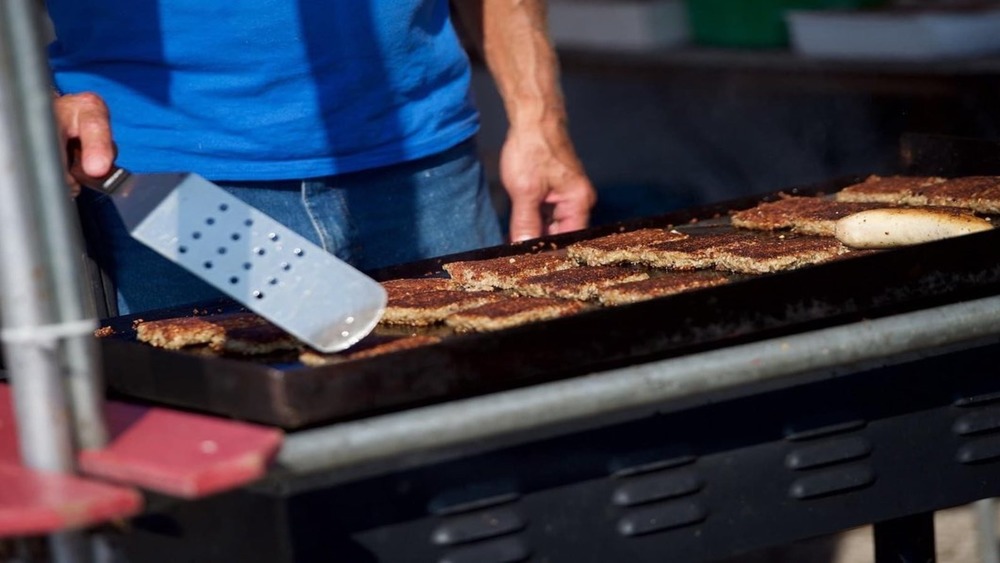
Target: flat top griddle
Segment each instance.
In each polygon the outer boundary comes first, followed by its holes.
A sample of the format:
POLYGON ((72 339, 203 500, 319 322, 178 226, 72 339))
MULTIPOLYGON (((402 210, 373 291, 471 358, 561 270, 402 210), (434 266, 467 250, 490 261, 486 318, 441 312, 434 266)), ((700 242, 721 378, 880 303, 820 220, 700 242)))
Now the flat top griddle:
MULTIPOLYGON (((698 290, 629 305, 595 309, 572 316, 483 334, 445 334, 440 343, 379 356, 318 367, 305 367, 294 358, 236 359, 154 348, 134 341, 133 317, 117 317, 106 322, 115 332, 102 340, 107 383, 113 392, 134 398, 294 429, 332 421, 341 421, 663 359, 1000 293, 1000 229, 943 241, 855 256, 798 270, 748 278, 723 286, 698 290)), ((443 275, 441 264, 456 260, 480 259, 563 248, 570 243, 622 230, 668 225, 694 229, 725 222, 726 213, 778 197, 778 192, 517 244, 500 246, 397 266, 372 273, 378 279, 443 275)), ((860 179, 855 177, 784 192, 805 195, 829 193, 860 179)), ((144 320, 190 315, 192 307, 143 313, 144 320)), ((202 311, 235 310, 236 304, 222 302, 199 305, 202 311)))

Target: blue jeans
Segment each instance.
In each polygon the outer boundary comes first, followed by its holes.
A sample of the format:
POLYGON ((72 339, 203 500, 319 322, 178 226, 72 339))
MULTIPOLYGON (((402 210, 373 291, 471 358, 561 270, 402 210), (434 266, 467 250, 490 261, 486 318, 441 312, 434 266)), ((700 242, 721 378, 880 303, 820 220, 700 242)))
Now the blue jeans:
MULTIPOLYGON (((262 211, 362 271, 503 243, 502 233, 473 140, 443 152, 420 160, 372 170, 316 179, 265 182, 214 182, 235 196, 262 211)), ((91 214, 88 234, 95 259, 115 284, 119 316, 222 298, 222 293, 133 239, 125 229, 109 199, 87 189, 81 196, 81 212, 91 214)))

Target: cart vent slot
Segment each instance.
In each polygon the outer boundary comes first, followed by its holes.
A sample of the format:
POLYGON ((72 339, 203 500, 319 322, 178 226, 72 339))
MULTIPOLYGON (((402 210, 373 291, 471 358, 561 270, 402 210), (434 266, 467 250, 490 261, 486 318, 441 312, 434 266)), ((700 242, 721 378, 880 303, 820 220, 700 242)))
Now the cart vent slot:
POLYGON ((793 470, 802 470, 835 464, 866 457, 870 454, 872 447, 868 440, 859 436, 854 436, 843 438, 837 438, 821 443, 812 444, 794 449, 787 454, 785 461, 786 467, 793 470))
POLYGON ((697 524, 706 518, 707 512, 697 500, 686 499, 657 504, 634 510, 619 520, 618 525, 619 534, 629 537, 633 537, 666 530, 697 524))
POLYGON ((699 491, 703 486, 703 482, 698 474, 690 470, 675 471, 638 476, 630 479, 615 490, 612 497, 612 502, 619 506, 633 506, 654 501, 685 496, 699 491))
POLYGON ((525 526, 525 520, 516 512, 508 507, 498 509, 491 509, 449 518, 437 527, 432 535, 433 544, 446 546, 460 544, 507 534, 520 530, 525 526))
POLYGON ((1000 436, 992 436, 971 441, 959 448, 956 457, 959 462, 965 464, 971 464, 992 461, 1000 458, 1000 436))
POLYGON ((428 508, 429 513, 440 516, 445 516, 463 513, 513 502, 519 499, 520 495, 515 492, 494 493, 494 494, 487 493, 476 496, 472 495, 477 491, 458 491, 443 495, 431 501, 428 508))
POLYGON ((789 490, 790 496, 800 500, 804 500, 827 496, 851 491, 869 486, 876 480, 875 472, 867 465, 855 465, 848 467, 841 467, 820 471, 798 479, 793 482, 789 490))
POLYGON ((791 441, 804 441, 832 435, 845 433, 857 430, 863 428, 866 424, 865 420, 859 418, 841 419, 841 420, 827 424, 813 426, 809 425, 791 425, 786 429, 785 436, 786 440, 791 441))
POLYGON ((1000 408, 992 408, 990 409, 982 410, 969 413, 958 418, 953 425, 953 431, 957 434, 962 436, 993 431, 1000 428, 1000 408))
POLYGON ((696 456, 686 454, 669 458, 635 464, 630 464, 628 461, 618 460, 612 463, 612 470, 611 477, 616 479, 630 477, 642 474, 691 464, 697 459, 696 456))
POLYGON ((1000 401, 1000 392, 994 392, 992 393, 988 393, 959 398, 954 401, 954 406, 963 408, 966 407, 974 407, 993 402, 1000 401))
POLYGON ((439 563, 513 563, 525 560, 529 555, 529 551, 520 538, 510 537, 453 550, 439 560, 439 563))

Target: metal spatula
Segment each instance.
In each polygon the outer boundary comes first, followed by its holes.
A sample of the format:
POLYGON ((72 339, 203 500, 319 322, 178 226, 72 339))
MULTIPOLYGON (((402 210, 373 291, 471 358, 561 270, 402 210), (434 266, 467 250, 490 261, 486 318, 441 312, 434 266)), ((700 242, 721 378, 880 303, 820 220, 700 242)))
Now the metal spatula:
POLYGON ((118 168, 99 185, 90 187, 106 194, 112 199, 127 229, 134 238, 220 290, 248 308, 318 350, 332 352, 347 348, 370 332, 382 316, 386 303, 386 293, 380 284, 268 216, 198 175, 189 173, 137 174, 118 168))

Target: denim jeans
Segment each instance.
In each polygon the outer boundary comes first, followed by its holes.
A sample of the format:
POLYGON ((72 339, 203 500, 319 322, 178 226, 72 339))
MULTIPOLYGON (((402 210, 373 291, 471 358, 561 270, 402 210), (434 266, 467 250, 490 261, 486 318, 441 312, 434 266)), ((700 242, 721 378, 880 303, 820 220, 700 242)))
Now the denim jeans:
MULTIPOLYGON (((486 179, 472 140, 441 153, 420 160, 367 171, 314 179, 265 182, 214 182, 230 193, 267 214, 357 268, 366 270, 503 243, 502 231, 490 199, 486 179)), ((130 237, 109 199, 86 189, 81 202, 81 211, 92 215, 88 234, 95 259, 115 284, 119 315, 202 302, 224 296, 220 292, 130 237)))

